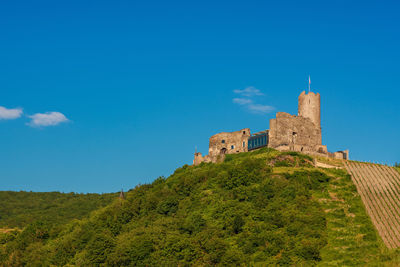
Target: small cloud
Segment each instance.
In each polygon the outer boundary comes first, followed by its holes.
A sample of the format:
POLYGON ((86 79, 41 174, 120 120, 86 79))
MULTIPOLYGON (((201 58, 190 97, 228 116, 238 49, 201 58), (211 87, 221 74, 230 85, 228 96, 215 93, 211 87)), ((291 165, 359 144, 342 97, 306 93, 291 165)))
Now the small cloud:
POLYGON ((247 106, 248 110, 254 113, 261 114, 265 114, 270 112, 274 110, 274 107, 267 105, 255 104, 251 104, 247 106))
POLYGON ((253 99, 257 100, 256 96, 261 96, 265 95, 259 90, 254 87, 250 86, 242 90, 237 89, 233 91, 236 94, 238 94, 243 97, 234 98, 232 99, 233 103, 237 104, 246 108, 249 112, 257 114, 265 114, 270 112, 274 110, 274 107, 267 105, 257 104, 253 99))
POLYGON ((44 113, 37 113, 28 117, 32 119, 28 124, 29 126, 36 127, 54 126, 64 122, 68 122, 69 121, 66 117, 66 116, 59 112, 48 112, 44 113))
POLYGON ((6 120, 15 119, 20 118, 23 112, 21 108, 9 109, 6 108, 2 106, 0 106, 0 120, 6 120))
POLYGON ((252 102, 252 100, 251 99, 241 98, 233 98, 233 103, 239 104, 240 105, 244 105, 251 104, 252 102))
POLYGON ((260 90, 254 87, 251 86, 246 88, 242 90, 237 89, 233 91, 235 92, 234 93, 244 96, 249 97, 255 96, 259 96, 264 95, 260 90))

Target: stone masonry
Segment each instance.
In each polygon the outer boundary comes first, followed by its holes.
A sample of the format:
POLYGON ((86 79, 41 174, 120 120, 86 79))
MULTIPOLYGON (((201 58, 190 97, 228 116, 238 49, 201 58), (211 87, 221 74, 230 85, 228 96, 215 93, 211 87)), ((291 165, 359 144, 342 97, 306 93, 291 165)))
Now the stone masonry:
POLYGON ((239 131, 231 132, 223 132, 212 136, 209 141, 209 154, 203 157, 201 153, 195 153, 194 165, 196 165, 202 162, 216 162, 220 159, 223 159, 225 154, 230 154, 242 152, 247 152, 248 143, 247 142, 250 136, 250 129, 246 128, 239 131))
POLYGON ((303 152, 314 152, 327 153, 326 146, 322 146, 321 135, 321 131, 319 127, 316 127, 314 123, 308 118, 293 115, 283 112, 278 112, 275 119, 270 119, 269 142, 268 146, 280 150, 287 150, 303 152))
POLYGON ((320 94, 311 92, 307 93, 303 90, 298 99, 298 116, 292 115, 282 112, 278 112, 275 119, 270 119, 269 144, 270 147, 280 150, 287 150, 312 153, 320 153, 325 154, 328 152, 326 146, 322 146, 322 141, 320 117, 320 94))
POLYGON ((314 123, 317 128, 321 128, 320 104, 320 95, 319 93, 309 92, 308 94, 304 91, 299 95, 298 100, 298 116, 305 117, 303 118, 308 118, 314 123))

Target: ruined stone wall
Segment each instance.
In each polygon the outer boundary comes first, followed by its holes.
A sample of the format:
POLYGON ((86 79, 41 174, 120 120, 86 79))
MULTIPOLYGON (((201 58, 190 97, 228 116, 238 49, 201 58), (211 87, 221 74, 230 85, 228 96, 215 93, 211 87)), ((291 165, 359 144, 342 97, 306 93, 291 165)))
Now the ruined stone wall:
POLYGON ((209 154, 205 156, 198 152, 194 155, 193 165, 198 165, 203 162, 219 162, 224 160, 226 154, 231 154, 248 151, 248 139, 250 136, 250 128, 246 128, 239 131, 233 132, 223 132, 212 136, 209 141, 209 154))
POLYGON ((326 153, 327 151, 326 147, 322 146, 321 131, 319 127, 315 126, 311 119, 300 116, 291 115, 284 112, 278 112, 275 119, 270 119, 269 142, 269 147, 275 148, 281 150, 290 150, 304 152, 313 152, 326 153))
POLYGON ((204 161, 204 158, 200 152, 196 152, 194 155, 193 165, 199 165, 200 163, 204 161))
POLYGON ((309 118, 315 125, 316 127, 321 128, 320 104, 320 95, 319 93, 309 92, 308 94, 304 91, 299 95, 298 100, 298 116, 301 116, 305 118, 309 118))
POLYGON ((193 162, 193 165, 198 165, 203 162, 212 162, 212 160, 209 155, 203 156, 202 155, 200 152, 199 152, 195 153, 195 154, 193 162))
POLYGON ((342 151, 338 151, 333 153, 333 158, 338 159, 342 159, 349 160, 349 150, 346 150, 342 151))
POLYGON ((242 152, 247 152, 248 145, 247 143, 250 136, 250 129, 246 128, 239 131, 233 132, 223 132, 212 136, 209 141, 209 156, 214 157, 225 154, 230 154, 242 152))

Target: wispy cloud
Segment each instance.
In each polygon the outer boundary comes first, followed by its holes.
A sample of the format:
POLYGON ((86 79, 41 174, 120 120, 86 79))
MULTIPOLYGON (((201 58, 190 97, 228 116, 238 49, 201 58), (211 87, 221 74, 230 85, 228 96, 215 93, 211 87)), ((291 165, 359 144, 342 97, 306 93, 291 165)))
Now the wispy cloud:
POLYGON ((272 112, 274 109, 274 107, 267 105, 255 104, 251 104, 247 106, 248 110, 252 112, 253 113, 260 114, 264 114, 272 112))
POLYGON ((242 90, 238 89, 235 89, 234 92, 235 94, 239 94, 239 95, 247 97, 258 96, 264 95, 260 90, 252 86, 251 86, 242 90))
POLYGON ((264 94, 258 89, 254 87, 248 87, 242 90, 237 89, 233 91, 236 94, 240 95, 240 97, 234 98, 232 99, 233 103, 237 104, 246 108, 249 112, 257 114, 265 114, 270 112, 274 110, 274 107, 273 107, 269 105, 265 105, 254 103, 254 100, 253 100, 255 96, 263 96, 264 94))
POLYGON ((22 116, 23 110, 20 108, 8 109, 2 106, 0 106, 0 120, 5 120, 16 119, 22 116))
POLYGON ((252 102, 252 100, 244 98, 233 98, 233 103, 239 104, 240 105, 244 105, 251 104, 252 102))
POLYGON ((37 113, 33 115, 27 116, 32 119, 31 120, 28 124, 30 126, 35 127, 39 127, 54 126, 64 122, 68 122, 69 121, 64 114, 63 114, 59 112, 47 112, 45 113, 37 113))

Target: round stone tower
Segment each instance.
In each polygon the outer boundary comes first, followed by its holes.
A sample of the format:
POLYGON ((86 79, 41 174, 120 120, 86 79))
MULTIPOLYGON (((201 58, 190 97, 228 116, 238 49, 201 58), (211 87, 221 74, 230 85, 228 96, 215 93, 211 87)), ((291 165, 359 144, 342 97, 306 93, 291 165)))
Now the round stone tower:
POLYGON ((310 92, 307 94, 304 90, 300 95, 298 99, 298 115, 303 117, 308 118, 320 129, 321 128, 320 111, 320 94, 318 93, 310 92))

